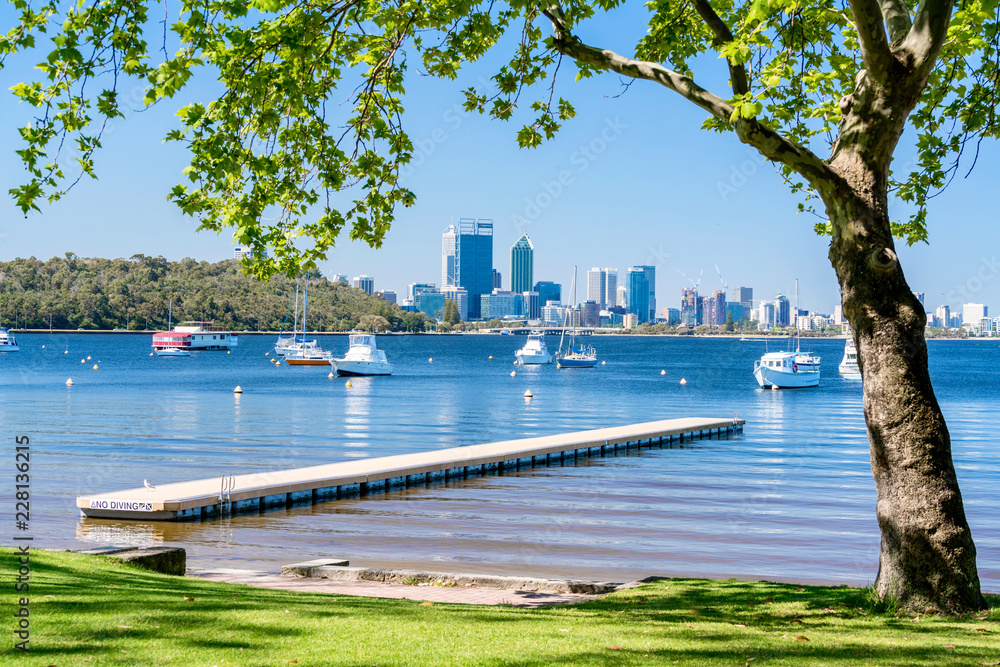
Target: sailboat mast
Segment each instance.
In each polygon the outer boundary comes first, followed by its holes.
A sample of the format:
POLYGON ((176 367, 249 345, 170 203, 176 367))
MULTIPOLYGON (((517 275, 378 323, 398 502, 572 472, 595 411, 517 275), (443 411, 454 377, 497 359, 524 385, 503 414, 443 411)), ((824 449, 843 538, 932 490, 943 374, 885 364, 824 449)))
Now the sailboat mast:
POLYGON ((308 291, 308 287, 309 273, 307 270, 305 281, 305 289, 303 301, 303 341, 306 335, 307 317, 308 291))
POLYGON ((795 284, 795 311, 793 321, 795 327, 796 347, 797 354, 800 350, 800 342, 798 326, 797 319, 798 321, 798 280, 796 277, 795 284))
POLYGON ((168 331, 171 330, 172 320, 172 299, 170 299, 168 309, 168 331))
POLYGON ((294 304, 295 310, 293 318, 293 335, 292 337, 293 343, 297 341, 298 315, 298 285, 295 286, 294 304))

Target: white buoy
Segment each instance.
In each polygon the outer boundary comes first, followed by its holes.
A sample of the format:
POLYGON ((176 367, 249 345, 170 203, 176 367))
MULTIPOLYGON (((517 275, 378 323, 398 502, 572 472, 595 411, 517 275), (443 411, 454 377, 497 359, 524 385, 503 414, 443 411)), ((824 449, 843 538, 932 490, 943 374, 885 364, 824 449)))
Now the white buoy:
POLYGON ((73 380, 70 378, 69 377, 66 381, 66 386, 73 386, 74 384, 73 380))
POLYGON ((242 394, 243 392, 241 386, 237 385, 234 390, 234 394, 242 394))
POLYGON ((148 355, 150 356, 154 356, 154 353, 152 352, 148 355))
POLYGON ((348 388, 352 387, 352 384, 350 380, 349 380, 345 383, 345 387, 349 387, 348 388))
POLYGON ((333 372, 331 372, 328 374, 328 378, 333 379, 335 377, 333 372))
POLYGON ((86 358, 87 360, 91 360, 91 356, 88 355, 86 358))
POLYGON ((511 377, 515 377, 516 375, 516 371, 512 371, 510 374, 511 377))
POLYGON ((269 356, 269 352, 265 352, 264 355, 265 356, 269 356))
POLYGON ((68 354, 68 349, 64 351, 64 354, 68 354))
POLYGON ((40 346, 42 347, 43 350, 45 347, 45 345, 40 346))
POLYGON ((776 385, 771 385, 771 389, 775 391, 776 391, 780 388, 776 385))
POLYGON ((81 363, 83 364, 86 363, 86 359, 81 359, 81 363))
POLYGON ((602 365, 606 365, 606 361, 602 361, 601 364, 602 365))
POLYGON ((533 394, 532 393, 529 388, 529 390, 526 390, 523 396, 527 399, 533 398, 533 394))
POLYGON ((680 381, 681 386, 682 385, 686 385, 687 383, 686 379, 684 378, 683 377, 680 381))
POLYGON ((428 363, 432 363, 433 362, 433 358, 429 358, 428 361, 428 363))
POLYGON ((661 376, 666 375, 666 371, 665 370, 661 370, 660 376, 661 374, 661 376))
POLYGON ((230 353, 232 352, 227 350, 227 354, 232 354, 230 353))

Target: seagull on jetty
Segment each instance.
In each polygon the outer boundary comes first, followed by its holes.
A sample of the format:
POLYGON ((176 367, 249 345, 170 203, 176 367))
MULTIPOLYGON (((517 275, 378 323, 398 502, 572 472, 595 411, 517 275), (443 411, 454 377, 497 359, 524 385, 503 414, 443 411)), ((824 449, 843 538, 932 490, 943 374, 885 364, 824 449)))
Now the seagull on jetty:
POLYGON ((143 480, 144 487, 148 490, 152 490, 156 488, 155 486, 149 483, 147 479, 143 480))

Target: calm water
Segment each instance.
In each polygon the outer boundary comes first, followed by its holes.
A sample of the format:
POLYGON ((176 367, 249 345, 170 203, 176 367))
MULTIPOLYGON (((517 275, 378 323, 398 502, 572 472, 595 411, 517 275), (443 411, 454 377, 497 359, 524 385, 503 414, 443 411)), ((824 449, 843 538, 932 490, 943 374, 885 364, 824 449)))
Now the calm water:
MULTIPOLYGON (((74 548, 107 544, 177 544, 188 548, 190 566, 276 569, 280 564, 325 556, 347 557, 356 565, 420 566, 445 570, 598 577, 620 580, 646 575, 734 575, 865 584, 877 574, 878 535, 859 383, 842 380, 836 372, 844 342, 824 339, 809 346, 823 357, 823 382, 817 390, 759 391, 750 372, 765 343, 720 339, 598 337, 593 340, 607 365, 590 370, 521 367, 511 379, 513 354, 523 337, 433 336, 379 337, 397 372, 390 378, 354 378, 352 388, 327 378, 328 368, 274 367, 265 356, 274 336, 243 335, 233 353, 201 352, 186 358, 149 357, 149 335, 18 335, 22 352, 0 355, 1 418, 5 436, 30 435, 32 451, 32 525, 37 547, 74 548), (735 410, 748 421, 744 434, 731 440, 707 440, 667 449, 410 490, 224 521, 175 524, 80 519, 75 496, 140 486, 144 477, 155 484, 425 450, 676 417, 730 417, 735 410), (530 387, 535 397, 527 404, 521 395, 530 387), (246 392, 239 398, 231 392, 238 383, 246 392)), ((1000 590, 1000 453, 996 428, 1000 342, 930 342, 932 375, 952 433, 955 459, 979 554, 980 575, 987 590, 1000 590)), ((320 344, 339 353, 346 350, 346 337, 329 335, 320 344)))

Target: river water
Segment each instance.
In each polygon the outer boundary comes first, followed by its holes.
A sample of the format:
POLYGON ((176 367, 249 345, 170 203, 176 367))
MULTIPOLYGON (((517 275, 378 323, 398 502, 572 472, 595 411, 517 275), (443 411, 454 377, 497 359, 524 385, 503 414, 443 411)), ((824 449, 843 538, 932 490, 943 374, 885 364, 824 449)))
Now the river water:
MULTIPOLYGON (((268 361, 274 336, 242 335, 234 352, 199 352, 188 358, 151 358, 149 334, 17 334, 22 352, 0 355, 0 422, 12 453, 15 435, 31 437, 32 533, 37 547, 74 549, 107 544, 184 545, 191 567, 232 567, 274 570, 286 563, 334 555, 362 565, 625 580, 648 575, 704 575, 865 584, 876 577, 879 541, 859 382, 844 381, 837 373, 843 340, 810 340, 809 349, 823 356, 821 387, 794 391, 761 391, 751 376, 753 361, 764 352, 765 342, 730 339, 606 336, 591 339, 606 364, 594 369, 559 370, 550 367, 514 367, 512 354, 524 339, 517 336, 379 336, 379 344, 397 367, 393 377, 330 380, 325 367, 276 367, 268 361), (490 477, 204 523, 126 522, 80 518, 75 497, 141 486, 144 477, 156 484, 404 453, 679 417, 731 417, 736 412, 748 421, 743 435, 490 477)), ((1000 591, 1000 439, 997 435, 1000 341, 930 341, 931 376, 948 422, 965 505, 978 547, 980 575, 986 590, 1000 591)), ((346 352, 346 336, 319 336, 323 348, 346 352)))

